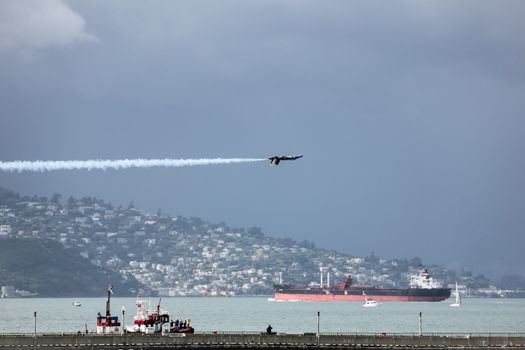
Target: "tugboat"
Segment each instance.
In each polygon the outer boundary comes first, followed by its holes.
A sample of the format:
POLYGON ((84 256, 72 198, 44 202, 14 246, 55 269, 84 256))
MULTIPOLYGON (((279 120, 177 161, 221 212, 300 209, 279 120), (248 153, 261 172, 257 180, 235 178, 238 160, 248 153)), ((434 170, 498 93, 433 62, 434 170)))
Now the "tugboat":
POLYGON ((110 299, 113 292, 112 290, 113 286, 109 284, 107 291, 107 296, 105 318, 99 311, 97 318, 97 334, 114 334, 119 333, 119 328, 121 325, 118 319, 118 316, 111 316, 110 307, 110 299))
POLYGON ((161 300, 160 298, 155 310, 147 310, 146 301, 137 299, 136 305, 137 307, 137 313, 134 317, 134 322, 132 326, 126 328, 126 332, 133 333, 194 333, 194 328, 190 326, 191 320, 183 320, 170 321, 170 317, 167 310, 160 307, 161 300))

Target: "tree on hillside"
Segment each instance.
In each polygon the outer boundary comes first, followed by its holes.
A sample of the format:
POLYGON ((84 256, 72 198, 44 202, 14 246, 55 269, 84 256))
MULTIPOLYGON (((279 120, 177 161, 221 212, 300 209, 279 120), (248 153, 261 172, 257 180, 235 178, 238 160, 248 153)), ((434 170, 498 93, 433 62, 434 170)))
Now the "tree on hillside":
POLYGON ((262 237, 263 235, 261 228, 257 227, 249 227, 246 232, 250 235, 251 235, 255 237, 262 237))
POLYGON ((490 286, 490 281, 483 275, 477 275, 469 286, 471 288, 486 288, 490 286))
POLYGON ((501 287, 505 289, 520 290, 525 290, 525 277, 518 275, 513 274, 515 275, 505 275, 501 278, 501 282, 500 283, 501 287))
POLYGON ((379 263, 380 258, 376 256, 375 253, 376 252, 371 252, 370 256, 365 257, 365 261, 369 263, 375 264, 379 263))
POLYGON ((423 265, 422 262, 421 258, 417 257, 415 257, 410 260, 410 266, 412 267, 416 267, 418 268, 422 266, 423 265))
POLYGON ((17 199, 19 198, 19 194, 7 189, 0 187, 0 202, 5 203, 6 203, 13 199, 17 199))
POLYGON ((57 193, 54 193, 52 196, 50 201, 53 203, 58 204, 59 204, 62 198, 62 195, 57 193))

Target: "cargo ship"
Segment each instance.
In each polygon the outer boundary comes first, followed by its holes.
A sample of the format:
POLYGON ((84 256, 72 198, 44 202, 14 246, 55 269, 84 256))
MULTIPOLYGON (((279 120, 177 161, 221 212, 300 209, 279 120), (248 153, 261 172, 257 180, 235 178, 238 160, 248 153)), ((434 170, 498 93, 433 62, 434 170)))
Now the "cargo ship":
POLYGON ((351 275, 348 275, 346 280, 331 287, 329 281, 329 274, 327 284, 323 285, 323 273, 321 269, 321 283, 317 285, 303 286, 294 286, 281 283, 274 285, 275 294, 274 301, 310 301, 314 302, 335 301, 347 301, 364 302, 366 298, 372 298, 377 301, 384 302, 433 302, 442 301, 450 297, 451 293, 450 288, 443 288, 440 283, 433 279, 427 269, 421 269, 419 274, 411 277, 409 287, 404 289, 394 288, 382 288, 371 286, 365 286, 353 285, 351 275))

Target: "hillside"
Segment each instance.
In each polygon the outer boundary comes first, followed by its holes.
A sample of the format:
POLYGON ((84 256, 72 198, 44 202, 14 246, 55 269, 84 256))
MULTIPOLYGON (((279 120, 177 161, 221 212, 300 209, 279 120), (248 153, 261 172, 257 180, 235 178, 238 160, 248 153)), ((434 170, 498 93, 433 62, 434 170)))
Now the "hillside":
POLYGON ((0 241, 0 280, 3 285, 12 285, 21 290, 36 292, 39 297, 76 297, 104 295, 108 284, 113 284, 119 295, 135 295, 141 285, 135 281, 125 281, 118 273, 95 266, 73 249, 65 249, 60 243, 47 239, 25 239, 3 238, 0 241))
MULTIPOLYGON (((70 261, 78 259, 104 270, 109 270, 129 281, 136 280, 160 295, 241 295, 272 294, 273 286, 281 273, 286 283, 308 283, 319 280, 319 269, 322 265, 331 275, 331 282, 339 281, 351 273, 356 283, 388 287, 408 286, 409 276, 415 273, 424 262, 418 257, 398 259, 383 259, 372 254, 367 257, 357 257, 330 250, 318 249, 309 241, 298 242, 290 239, 276 239, 263 234, 259 228, 233 228, 223 223, 211 223, 198 218, 173 217, 160 211, 156 214, 147 213, 134 207, 132 203, 125 208, 91 197, 62 199, 58 193, 49 198, 41 197, 24 197, 0 187, 0 236, 18 240, 46 239, 61 243, 70 261)), ((483 275, 474 276, 468 271, 457 271, 441 266, 427 266, 434 276, 448 285, 457 282, 470 289, 488 287, 490 283, 483 275)), ((83 268, 77 267, 68 270, 72 281, 77 281, 83 268)), ((9 273, 16 274, 19 268, 15 263, 9 267, 9 273)), ((34 264, 32 257, 27 263, 26 274, 34 264)), ((106 282, 99 281, 98 285, 103 289, 106 282)), ((47 259, 40 259, 41 264, 47 264, 47 259)))

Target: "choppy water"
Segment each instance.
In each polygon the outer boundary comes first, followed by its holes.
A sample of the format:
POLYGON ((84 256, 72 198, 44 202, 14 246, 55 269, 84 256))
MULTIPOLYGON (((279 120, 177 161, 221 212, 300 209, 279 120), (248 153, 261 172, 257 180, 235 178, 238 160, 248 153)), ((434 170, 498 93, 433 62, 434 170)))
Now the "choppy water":
MULTIPOLYGON (((434 303, 383 303, 374 308, 363 308, 360 303, 346 302, 316 303, 312 302, 274 302, 262 297, 237 297, 233 298, 162 298, 162 307, 167 308, 172 316, 181 319, 191 319, 196 331, 263 331, 270 323, 276 332, 294 333, 315 332, 317 328, 317 312, 320 311, 320 332, 418 333, 419 311, 423 316, 423 333, 525 333, 525 299, 464 299, 464 304, 459 308, 450 307, 451 300, 434 303)), ((0 323, 0 333, 33 333, 34 323, 33 311, 37 311, 37 332, 74 332, 85 329, 86 323, 90 332, 95 330, 97 312, 105 313, 105 298, 81 298, 82 307, 71 306, 74 299, 60 298, 33 298, 29 299, 0 299, 0 307, 2 319, 0 323)), ((121 307, 126 307, 125 320, 127 325, 131 324, 136 309, 134 298, 112 298, 112 314, 121 316, 121 307)), ((152 309, 156 304, 158 299, 151 298, 152 309)))

